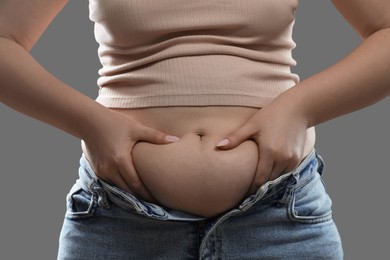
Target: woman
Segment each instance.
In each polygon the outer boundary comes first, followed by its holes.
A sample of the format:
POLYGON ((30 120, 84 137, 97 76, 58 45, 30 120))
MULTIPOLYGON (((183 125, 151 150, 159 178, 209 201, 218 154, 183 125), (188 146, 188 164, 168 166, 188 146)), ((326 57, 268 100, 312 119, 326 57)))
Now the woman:
POLYGON ((373 8, 362 1, 333 1, 366 40, 353 54, 329 69, 299 84, 297 78, 287 70, 294 63, 289 54, 293 46, 290 35, 296 1, 255 3, 249 2, 247 7, 232 8, 233 3, 189 3, 185 5, 145 4, 122 1, 116 2, 90 1, 91 19, 96 22, 96 35, 101 47, 99 54, 103 65, 100 81, 101 90, 98 101, 103 107, 77 93, 39 68, 20 47, 29 50, 52 18, 63 6, 64 0, 48 4, 38 0, 17 8, 11 3, 3 3, 1 18, 13 26, 1 27, 2 56, 7 61, 1 71, 2 81, 6 83, 1 90, 2 101, 13 108, 56 126, 84 140, 79 182, 70 193, 68 217, 64 224, 60 258, 84 259, 96 254, 104 258, 148 258, 155 255, 166 259, 198 257, 197 242, 201 243, 199 257, 210 258, 215 254, 228 258, 263 258, 267 256, 320 258, 337 259, 342 256, 336 230, 329 216, 329 200, 325 193, 305 194, 309 190, 321 190, 315 170, 321 171, 321 161, 313 154, 314 132, 311 126, 368 105, 388 95, 389 91, 387 72, 389 51, 385 43, 389 38, 387 7, 385 1, 377 1, 373 8), (310 204, 302 202, 307 198, 318 203, 313 197, 319 196, 323 206, 303 217, 289 211, 294 209, 300 211, 310 204), (11 22, 16 10, 37 23, 11 22), (252 20, 239 20, 251 11, 262 16, 252 20), (192 24, 186 18, 199 9, 199 18, 192 24), (281 214, 288 212, 291 223, 281 225, 281 214), (286 240, 303 241, 305 246, 292 247, 286 240), (360 73, 368 64, 374 69, 370 72, 360 73), (30 91, 20 90, 16 86, 28 86, 30 91), (318 233, 325 228, 331 236, 318 233), (124 239, 126 232, 132 234, 132 238, 124 239), (109 244, 116 244, 111 250, 104 247, 109 244), (124 12, 135 12, 130 18, 124 12), (270 23, 270 17, 280 17, 270 23), (48 18, 42 20, 43 12, 48 18))

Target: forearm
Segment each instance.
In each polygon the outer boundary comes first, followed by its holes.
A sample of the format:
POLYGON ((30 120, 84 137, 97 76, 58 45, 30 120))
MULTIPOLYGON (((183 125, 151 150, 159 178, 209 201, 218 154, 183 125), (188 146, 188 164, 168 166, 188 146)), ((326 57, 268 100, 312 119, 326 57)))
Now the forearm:
POLYGON ((368 106, 390 95, 390 29, 382 29, 369 37, 356 49, 346 57, 334 65, 323 71, 301 82, 297 85, 279 96, 275 101, 283 103, 290 111, 293 111, 303 116, 307 122, 308 127, 316 125, 329 120, 360 109, 368 106))
POLYGON ((105 112, 107 109, 88 97, 70 87, 56 78, 39 65, 27 51, 11 40, 0 37, 0 101, 13 109, 65 131, 74 136, 82 139, 91 129, 98 116, 105 112))

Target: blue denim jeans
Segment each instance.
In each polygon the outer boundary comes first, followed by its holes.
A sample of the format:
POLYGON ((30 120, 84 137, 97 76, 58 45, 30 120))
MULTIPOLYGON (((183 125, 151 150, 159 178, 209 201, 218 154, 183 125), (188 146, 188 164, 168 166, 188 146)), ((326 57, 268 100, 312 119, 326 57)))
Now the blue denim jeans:
POLYGON ((328 259, 344 259, 338 230, 332 219, 331 200, 326 191, 321 176, 324 166, 321 157, 313 150, 296 169, 260 187, 256 193, 244 199, 239 206, 214 218, 205 218, 179 211, 161 207, 144 201, 97 178, 83 154, 80 160, 79 177, 67 196, 67 209, 60 237, 58 260, 70 259, 78 260, 89 259, 119 260, 130 259, 184 259, 328 259))

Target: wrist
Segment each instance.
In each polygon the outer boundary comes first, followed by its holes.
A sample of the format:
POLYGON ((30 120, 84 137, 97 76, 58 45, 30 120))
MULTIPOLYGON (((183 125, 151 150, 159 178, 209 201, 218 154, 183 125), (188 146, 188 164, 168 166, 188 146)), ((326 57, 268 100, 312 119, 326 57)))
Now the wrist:
POLYGON ((78 135, 80 139, 87 141, 99 132, 98 130, 102 128, 109 118, 112 117, 111 112, 112 112, 109 108, 105 107, 93 100, 90 101, 92 102, 88 102, 82 112, 79 116, 76 123, 78 135))
POLYGON ((303 124, 307 128, 313 126, 311 118, 310 110, 307 105, 302 95, 297 90, 298 86, 292 88, 281 94, 272 101, 268 106, 273 107, 272 112, 278 114, 282 114, 287 120, 303 124))

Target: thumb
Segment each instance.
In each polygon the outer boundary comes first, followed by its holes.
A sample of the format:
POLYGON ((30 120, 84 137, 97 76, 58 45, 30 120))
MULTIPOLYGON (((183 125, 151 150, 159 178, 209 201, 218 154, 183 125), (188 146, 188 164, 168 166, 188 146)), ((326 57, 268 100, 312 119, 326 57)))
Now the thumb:
POLYGON ((176 136, 168 135, 158 130, 149 127, 146 127, 142 128, 141 133, 139 137, 139 140, 145 141, 150 143, 159 144, 163 144, 172 143, 180 140, 180 138, 176 136))
POLYGON ((231 149, 236 147, 242 143, 243 142, 251 138, 253 134, 250 128, 246 125, 245 125, 241 127, 228 134, 227 136, 216 144, 216 148, 217 147, 221 149, 231 149))

